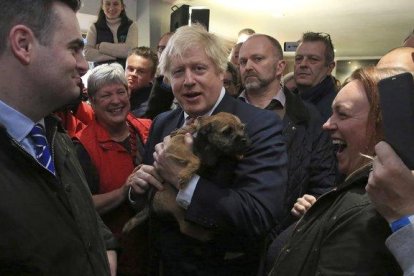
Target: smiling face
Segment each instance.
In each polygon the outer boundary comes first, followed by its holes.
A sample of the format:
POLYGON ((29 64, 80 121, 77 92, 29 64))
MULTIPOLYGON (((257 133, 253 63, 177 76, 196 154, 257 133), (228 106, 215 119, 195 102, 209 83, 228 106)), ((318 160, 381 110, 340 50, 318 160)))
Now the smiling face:
POLYGON ((37 108, 51 112, 63 106, 68 104, 80 96, 80 92, 81 76, 85 74, 88 69, 88 65, 82 53, 83 47, 83 42, 78 22, 76 18, 76 14, 70 8, 63 4, 56 3, 52 5, 57 17, 56 24, 51 33, 51 41, 45 45, 41 45, 37 40, 33 47, 33 51, 36 52, 31 61, 33 65, 31 70, 28 74, 33 76, 35 83, 33 84, 40 93, 36 96, 39 104, 37 108))
POLYGON ((91 100, 91 103, 95 113, 96 118, 102 125, 108 129, 115 128, 121 125, 125 124, 126 119, 127 115, 130 110, 129 94, 126 88, 123 84, 117 83, 113 83, 111 84, 107 84, 99 89, 91 100))
POLYGON ((201 116, 207 113, 214 106, 218 99, 223 85, 223 75, 214 64, 211 59, 207 56, 202 47, 192 47, 184 53, 182 57, 176 56, 171 57, 171 64, 170 68, 171 76, 171 86, 175 97, 184 111, 192 117, 201 116))
POLYGON ((325 44, 321 41, 307 41, 301 43, 297 48, 295 56, 294 75, 296 83, 299 89, 304 88, 308 88, 313 87, 317 85, 325 79, 325 77, 331 73, 335 65, 335 63, 326 64, 325 52, 326 48, 325 44))
POLYGON ((371 133, 367 133, 367 127, 370 108, 366 94, 361 82, 357 80, 353 80, 343 87, 338 93, 333 103, 333 114, 322 127, 330 132, 333 142, 336 146, 337 150, 338 168, 340 172, 348 175, 360 167, 368 161, 363 157, 358 153, 372 154, 373 146, 368 143, 371 133))
POLYGON ((119 17, 121 15, 120 14, 124 8, 124 6, 121 1, 122 0, 103 0, 102 3, 102 10, 103 10, 106 17, 106 18, 111 19, 115 19, 119 17))

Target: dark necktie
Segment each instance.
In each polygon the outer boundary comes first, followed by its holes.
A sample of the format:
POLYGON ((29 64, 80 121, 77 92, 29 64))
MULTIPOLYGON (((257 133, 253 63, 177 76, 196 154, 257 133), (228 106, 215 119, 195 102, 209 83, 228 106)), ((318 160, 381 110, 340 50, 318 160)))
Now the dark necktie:
POLYGON ((196 118, 195 117, 191 117, 189 116, 185 119, 185 123, 184 126, 187 126, 193 124, 196 118))
POLYGON ((45 132, 43 128, 40 124, 36 124, 31 131, 30 130, 29 136, 32 140, 34 142, 35 152, 36 157, 40 164, 44 166, 47 169, 54 174, 55 174, 55 169, 52 157, 51 156, 48 143, 45 136, 45 132))

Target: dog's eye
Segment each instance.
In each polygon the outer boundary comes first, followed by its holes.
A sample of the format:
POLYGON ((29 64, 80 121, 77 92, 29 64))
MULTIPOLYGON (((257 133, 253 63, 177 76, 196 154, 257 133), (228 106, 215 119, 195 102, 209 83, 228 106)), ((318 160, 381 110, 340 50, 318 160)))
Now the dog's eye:
POLYGON ((223 132, 224 135, 230 135, 233 131, 234 130, 230 127, 228 127, 224 129, 223 132))

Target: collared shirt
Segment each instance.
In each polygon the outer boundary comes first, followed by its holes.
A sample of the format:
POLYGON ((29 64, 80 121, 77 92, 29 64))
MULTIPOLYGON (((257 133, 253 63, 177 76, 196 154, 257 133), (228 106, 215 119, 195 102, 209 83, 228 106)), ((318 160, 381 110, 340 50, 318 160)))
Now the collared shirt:
MULTIPOLYGON (((34 146, 32 140, 28 138, 29 133, 33 128, 35 124, 33 121, 21 113, 0 100, 0 125, 2 125, 6 128, 9 135, 21 145, 23 149, 35 158, 35 153, 34 146)), ((44 120, 42 119, 39 123, 44 127, 44 120)))
MULTIPOLYGON (((278 100, 283 107, 285 108, 286 100, 285 94, 283 92, 283 87, 281 87, 281 88, 277 94, 271 99, 274 100, 278 100)), ((248 101, 245 90, 243 90, 239 97, 240 98, 247 103, 252 104, 248 101)))
MULTIPOLYGON (((200 176, 198 175, 194 175, 190 180, 189 182, 184 188, 180 189, 177 195, 176 200, 179 205, 184 208, 187 209, 191 202, 195 189, 200 178, 200 176)), ((216 103, 211 110, 207 112, 204 116, 210 116, 214 111, 222 100, 225 94, 225 90, 226 89, 222 88, 220 95, 216 103)), ((186 121, 189 115, 188 114, 184 112, 184 122, 186 121)))
MULTIPOLYGON (((204 115, 202 116, 210 116, 214 111, 222 100, 225 94, 225 91, 224 86, 221 91, 218 99, 212 109, 210 110, 204 115)), ((184 113, 184 122, 186 121, 189 115, 185 112, 184 113)))
MULTIPOLYGON (((278 93, 273 97, 269 103, 264 109, 275 111, 282 119, 285 115, 285 111, 286 97, 283 91, 283 86, 282 86, 278 93)), ((248 101, 247 96, 245 90, 243 90, 239 97, 241 99, 247 103, 252 104, 248 101)))

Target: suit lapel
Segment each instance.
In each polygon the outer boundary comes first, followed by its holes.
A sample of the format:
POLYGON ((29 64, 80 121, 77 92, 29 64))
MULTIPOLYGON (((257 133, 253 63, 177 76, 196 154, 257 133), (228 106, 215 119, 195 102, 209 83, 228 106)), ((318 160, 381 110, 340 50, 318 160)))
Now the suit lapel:
POLYGON ((235 101, 235 99, 230 96, 226 94, 225 94, 223 98, 219 104, 213 112, 212 115, 216 114, 220 112, 224 112, 233 113, 231 109, 231 106, 232 108, 234 104, 233 104, 232 100, 235 101))

